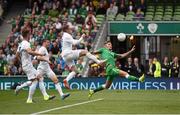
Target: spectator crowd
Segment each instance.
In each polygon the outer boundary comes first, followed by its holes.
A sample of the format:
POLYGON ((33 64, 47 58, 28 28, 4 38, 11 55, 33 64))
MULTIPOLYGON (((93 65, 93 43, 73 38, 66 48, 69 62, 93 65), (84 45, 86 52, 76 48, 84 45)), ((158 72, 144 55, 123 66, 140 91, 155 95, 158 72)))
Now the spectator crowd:
MULTIPOLYGON (((69 72, 69 70, 61 56, 61 48, 62 26, 69 24, 74 26, 74 30, 73 37, 78 40, 82 34, 85 33, 86 37, 82 44, 73 47, 75 48, 91 50, 92 45, 93 47, 94 40, 99 29, 98 21, 96 18, 97 15, 102 15, 106 16, 111 15, 115 15, 115 16, 119 14, 126 15, 129 11, 134 12, 134 16, 136 19, 144 17, 144 13, 146 10, 146 4, 144 0, 137 0, 139 1, 131 0, 35 0, 31 2, 24 12, 24 13, 7 21, 8 23, 12 25, 11 31, 7 37, 5 42, 0 48, 0 75, 24 75, 20 63, 14 62, 16 50, 17 50, 18 44, 21 40, 21 29, 25 27, 31 31, 30 43, 33 50, 39 50, 42 39, 50 39, 51 43, 48 49, 50 56, 52 62, 51 67, 55 73, 59 75, 66 76, 69 72)), ((146 73, 151 76, 157 76, 153 73, 155 73, 157 69, 161 69, 161 74, 164 75, 164 72, 168 76, 172 76, 176 77, 179 72, 179 66, 178 59, 176 56, 171 63, 168 61, 158 65, 157 59, 149 59, 149 64, 146 66, 140 64, 138 58, 134 58, 134 62, 131 57, 127 59, 127 64, 123 66, 117 61, 117 67, 126 71, 130 73, 138 76, 145 72, 146 73), (167 69, 167 63, 169 64, 167 69), (168 75, 167 74, 169 70, 168 75)), ((104 76, 103 68, 96 64, 91 65, 89 76, 104 76)), ((83 58, 78 59, 80 60, 76 60, 76 64, 78 68, 80 74, 83 70, 83 58)), ((37 60, 33 60, 34 67, 36 67, 38 63, 37 60)), ((77 75, 81 77, 81 74, 77 75)))
MULTIPOLYGON (((124 65, 123 66, 120 62, 122 61, 117 60, 116 63, 117 68, 118 68, 127 72, 132 75, 136 76, 140 76, 139 77, 143 74, 144 74, 149 77, 153 77, 157 78, 164 77, 173 77, 177 78, 180 77, 180 65, 179 61, 180 61, 177 56, 175 57, 173 57, 170 61, 168 57, 164 57, 163 61, 161 63, 156 57, 152 58, 149 58, 149 59, 146 64, 142 65, 137 57, 133 58, 129 57, 124 65)), ((100 67, 99 65, 95 64, 91 64, 91 70, 89 72, 90 76, 105 76, 105 74, 104 67, 100 67)))

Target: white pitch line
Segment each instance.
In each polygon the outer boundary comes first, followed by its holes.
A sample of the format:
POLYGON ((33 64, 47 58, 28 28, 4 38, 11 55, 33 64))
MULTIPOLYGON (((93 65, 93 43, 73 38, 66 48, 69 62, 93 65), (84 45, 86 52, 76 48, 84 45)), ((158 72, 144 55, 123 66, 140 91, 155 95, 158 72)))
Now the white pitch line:
POLYGON ((51 109, 47 110, 34 113, 30 114, 33 115, 45 113, 52 111, 63 109, 68 108, 75 106, 81 105, 94 102, 103 100, 103 98, 98 99, 94 100, 93 100, 81 102, 82 103, 77 103, 69 105, 58 107, 51 109))

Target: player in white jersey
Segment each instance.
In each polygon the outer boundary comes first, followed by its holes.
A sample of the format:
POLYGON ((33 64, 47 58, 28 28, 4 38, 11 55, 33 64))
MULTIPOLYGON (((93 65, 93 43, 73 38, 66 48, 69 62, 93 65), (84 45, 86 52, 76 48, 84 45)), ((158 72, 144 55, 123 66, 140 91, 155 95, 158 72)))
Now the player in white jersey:
POLYGON ((64 32, 62 38, 62 52, 61 54, 64 60, 68 66, 71 70, 71 71, 67 77, 67 78, 63 80, 64 86, 69 89, 70 89, 68 81, 72 79, 78 72, 76 68, 73 60, 77 59, 82 56, 85 56, 90 59, 94 61, 98 64, 101 64, 105 62, 105 60, 98 60, 96 57, 86 50, 85 49, 73 50, 72 47, 74 45, 80 44, 83 39, 85 36, 85 34, 82 35, 80 39, 77 40, 73 39, 72 34, 71 36, 73 27, 72 26, 67 24, 67 25, 64 26, 63 29, 64 32))
MULTIPOLYGON (((59 83, 59 81, 57 77, 50 67, 48 62, 46 61, 41 61, 41 57, 37 57, 38 60, 40 60, 40 62, 37 69, 38 73, 43 76, 46 75, 53 81, 57 90, 60 95, 62 100, 63 100, 71 94, 68 93, 64 94, 62 91, 61 87, 59 83)), ((39 48, 39 53, 45 56, 46 60, 49 60, 49 55, 47 49, 47 48, 50 44, 50 41, 46 39, 45 38, 42 42, 42 45, 40 49, 39 48)), ((42 81, 43 83, 43 77, 38 80, 41 81, 42 81)))
MULTIPOLYGON (((22 35, 23 39, 21 43, 19 44, 16 55, 17 59, 19 57, 21 61, 22 65, 22 68, 25 73, 27 76, 29 81, 26 82, 20 85, 16 86, 15 87, 15 93, 19 93, 17 92, 24 87, 29 86, 30 86, 29 91, 29 95, 27 101, 27 103, 32 103, 32 97, 35 91, 37 83, 38 83, 38 80, 40 77, 37 71, 33 66, 31 58, 31 55, 38 56, 44 56, 44 55, 34 51, 33 52, 30 46, 29 39, 30 34, 29 30, 25 29, 22 30, 22 35)), ((47 100, 52 97, 49 96, 47 97, 43 98, 46 100, 47 100)), ((42 57, 41 59, 48 62, 50 61, 42 57)))

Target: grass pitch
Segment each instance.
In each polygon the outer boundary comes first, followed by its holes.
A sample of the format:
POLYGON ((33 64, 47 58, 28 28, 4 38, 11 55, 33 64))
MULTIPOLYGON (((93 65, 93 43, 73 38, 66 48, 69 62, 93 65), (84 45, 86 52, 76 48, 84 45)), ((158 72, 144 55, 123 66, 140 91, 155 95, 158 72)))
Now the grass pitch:
POLYGON ((60 100, 60 98, 56 90, 47 90, 48 93, 56 95, 56 99, 49 101, 44 101, 42 95, 39 90, 36 90, 36 92, 34 96, 34 100, 37 102, 32 104, 27 104, 25 103, 27 98, 28 92, 29 91, 23 91, 17 96, 15 96, 13 91, 0 91, 0 114, 31 114, 39 112, 41 112, 45 114, 135 114, 180 114, 180 91, 150 90, 105 90, 95 94, 93 96, 89 101, 88 96, 88 91, 70 90, 64 91, 66 92, 70 92, 71 96, 65 100, 60 100), (46 113, 45 110, 50 110, 46 113), (57 108, 54 111, 53 108, 57 108))

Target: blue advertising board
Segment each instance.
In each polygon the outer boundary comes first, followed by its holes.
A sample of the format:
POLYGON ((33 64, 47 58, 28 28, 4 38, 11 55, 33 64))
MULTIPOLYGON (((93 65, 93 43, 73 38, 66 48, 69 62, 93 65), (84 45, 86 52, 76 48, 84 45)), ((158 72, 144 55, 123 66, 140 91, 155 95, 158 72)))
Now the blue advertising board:
MULTIPOLYGON (((140 82, 130 81, 124 78, 116 77, 118 78, 114 79, 112 86, 109 88, 112 90, 147 90, 151 89, 158 90, 180 90, 180 79, 178 78, 163 78, 165 77, 159 78, 146 78, 145 82, 141 83, 140 82)), ((105 83, 105 81, 106 79, 102 77, 88 77, 86 78, 75 78, 70 81, 70 87, 73 89, 83 90, 94 89, 105 83)), ((0 90, 9 90, 12 85, 16 82, 23 82, 27 80, 27 78, 25 77, 0 77, 0 90)), ((45 78, 45 85, 47 89, 55 89, 55 87, 52 81, 47 78, 45 78)), ((61 82, 61 86, 64 78, 59 77, 59 81, 61 82)))

